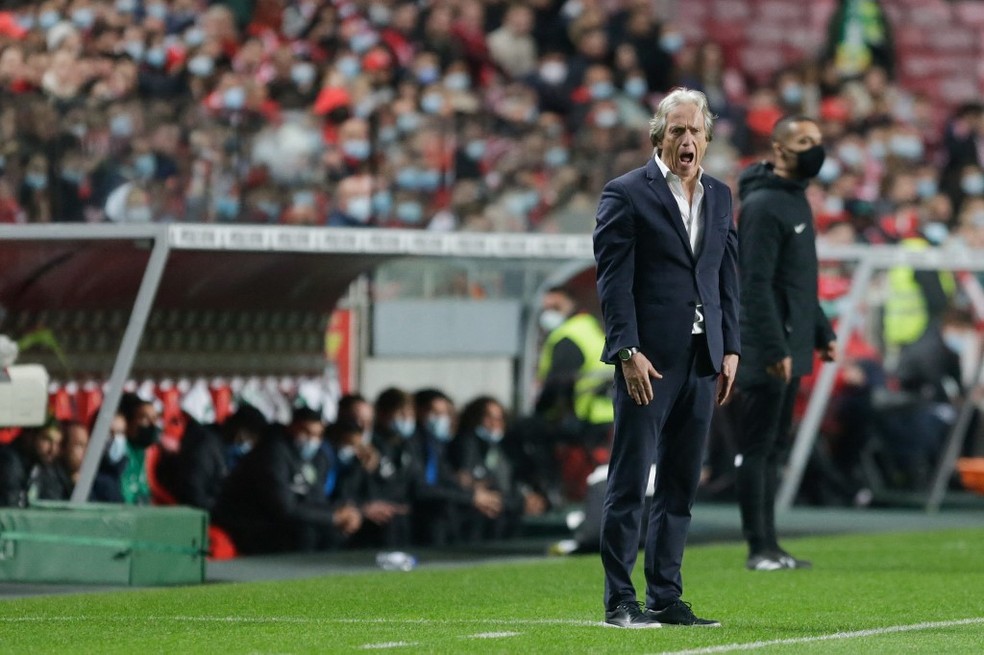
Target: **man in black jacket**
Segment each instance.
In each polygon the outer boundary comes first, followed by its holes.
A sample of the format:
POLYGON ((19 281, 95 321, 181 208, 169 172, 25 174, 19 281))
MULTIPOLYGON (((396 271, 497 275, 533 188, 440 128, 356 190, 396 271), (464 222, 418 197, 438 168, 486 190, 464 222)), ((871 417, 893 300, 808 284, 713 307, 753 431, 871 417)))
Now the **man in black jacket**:
POLYGON ((243 405, 221 425, 221 434, 200 424, 188 415, 184 415, 185 427, 179 450, 175 455, 162 456, 158 468, 158 476, 179 503, 203 509, 211 513, 220 493, 225 479, 242 457, 253 448, 267 429, 267 423, 261 412, 250 405, 243 405))
POLYGON ((413 442, 416 426, 412 396, 404 390, 392 387, 380 393, 376 400, 374 409, 375 417, 372 445, 379 454, 379 463, 368 479, 368 497, 373 501, 382 501, 400 509, 402 513, 395 515, 386 525, 374 524, 370 516, 364 530, 366 541, 387 548, 405 548, 411 544, 411 522, 410 505, 414 492, 418 469, 422 465, 415 458, 418 452, 413 442))
POLYGON ((809 562, 792 557, 779 546, 776 533, 774 507, 779 468, 787 453, 793 406, 801 376, 811 373, 815 348, 827 362, 835 357, 835 335, 820 307, 817 294, 818 267, 813 218, 805 193, 810 179, 818 173, 824 159, 821 131, 812 119, 797 116, 780 119, 772 133, 773 163, 757 163, 742 173, 738 186, 742 205, 738 227, 740 262, 742 364, 737 376, 740 427, 738 431, 737 486, 744 535, 749 545, 748 569, 771 570, 809 567, 809 562))
POLYGON ((483 539, 500 539, 513 536, 518 529, 523 515, 540 515, 547 509, 546 497, 520 482, 514 476, 513 465, 501 444, 505 435, 506 419, 505 408, 491 396, 479 396, 467 404, 461 414, 457 435, 450 443, 448 451, 449 459, 463 488, 472 490, 480 488, 500 493, 502 502, 502 512, 493 518, 473 508, 465 516, 463 536, 465 541, 477 541, 483 539))
POLYGON ((422 389, 413 396, 417 421, 417 432, 413 438, 414 460, 418 463, 414 482, 413 507, 415 540, 422 545, 446 546, 460 540, 465 514, 473 509, 490 519, 498 517, 502 511, 502 497, 499 492, 479 487, 470 490, 462 485, 450 461, 446 448, 454 437, 453 418, 454 406, 447 395, 437 389, 422 389))
POLYGON ((361 527, 362 517, 357 508, 348 503, 332 504, 325 497, 324 488, 332 464, 321 448, 324 430, 319 414, 307 408, 296 409, 290 426, 274 425, 258 446, 245 455, 227 479, 213 511, 214 522, 227 531, 238 549, 245 554, 298 550, 311 551, 337 548, 361 527))

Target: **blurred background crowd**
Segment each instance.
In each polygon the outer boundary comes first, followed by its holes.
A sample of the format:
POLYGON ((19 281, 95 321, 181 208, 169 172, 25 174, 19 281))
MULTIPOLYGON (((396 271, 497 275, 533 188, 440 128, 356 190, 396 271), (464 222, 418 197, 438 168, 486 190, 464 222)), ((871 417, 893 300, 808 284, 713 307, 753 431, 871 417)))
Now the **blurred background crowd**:
POLYGON ((984 243, 984 178, 979 155, 984 116, 980 103, 944 107, 927 94, 910 92, 896 83, 890 47, 879 47, 863 71, 846 70, 830 49, 818 58, 780 69, 767 80, 749 74, 713 40, 692 43, 647 0, 538 0, 514 4, 498 0, 398 1, 153 0, 19 2, 0 14, 0 221, 231 222, 428 228, 434 230, 586 232, 592 229, 596 191, 614 174, 638 166, 650 152, 645 124, 657 102, 674 85, 704 90, 718 119, 705 168, 733 185, 742 166, 765 155, 772 123, 786 112, 820 117, 830 157, 810 195, 825 239, 838 243, 894 241, 928 228, 934 242, 984 243))

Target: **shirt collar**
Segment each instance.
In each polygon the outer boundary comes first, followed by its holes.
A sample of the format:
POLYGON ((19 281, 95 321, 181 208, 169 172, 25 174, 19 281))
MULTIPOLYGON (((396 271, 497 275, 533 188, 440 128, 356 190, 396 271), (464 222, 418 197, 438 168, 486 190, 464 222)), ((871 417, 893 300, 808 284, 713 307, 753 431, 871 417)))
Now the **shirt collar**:
MULTIPOLYGON (((661 159, 657 153, 654 153, 653 157, 662 174, 667 180, 674 179, 681 179, 676 174, 672 173, 666 164, 661 159)), ((702 167, 699 167, 698 172, 697 182, 700 186, 704 171, 702 167)))

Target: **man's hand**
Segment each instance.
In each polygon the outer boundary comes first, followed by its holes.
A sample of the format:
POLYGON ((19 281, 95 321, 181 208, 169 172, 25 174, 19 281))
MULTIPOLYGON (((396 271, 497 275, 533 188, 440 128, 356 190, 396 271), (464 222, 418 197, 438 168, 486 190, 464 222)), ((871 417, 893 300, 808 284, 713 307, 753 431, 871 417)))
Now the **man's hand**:
POLYGON ((836 341, 830 341, 824 349, 820 349, 820 356, 823 362, 833 362, 837 360, 836 341))
POLYGON ((460 486, 465 489, 472 489, 475 485, 475 480, 471 473, 462 469, 455 474, 459 485, 460 486))
POLYGON ((346 536, 350 536, 359 530, 362 524, 362 514, 354 505, 345 505, 335 510, 333 514, 333 524, 346 536))
POLYGON ((726 354, 723 358, 718 379, 717 390, 717 401, 719 405, 725 404, 730 397, 736 375, 739 360, 739 356, 735 354, 726 354))
POLYGON ((376 448, 368 444, 361 444, 356 447, 356 455, 360 462, 364 470, 370 473, 375 473, 379 466, 380 462, 380 456, 376 448))
POLYGON ((473 504, 476 509, 488 518, 494 519, 498 517, 502 510, 502 502, 501 495, 497 492, 489 490, 480 486, 475 488, 473 499, 473 504))
POLYGON ((792 374, 792 360, 791 356, 786 356, 781 360, 771 365, 766 368, 768 374, 774 377, 778 378, 787 383, 791 380, 792 374))
POLYGON ((634 354, 629 360, 621 362, 622 370, 629 395, 639 405, 646 405, 653 400, 653 391, 651 378, 659 379, 663 377, 653 366, 641 351, 634 354))
POLYGON ((531 516, 537 516, 541 515, 547 510, 548 506, 547 500, 540 494, 532 491, 524 494, 524 515, 531 516))
POLYGON ((369 501, 361 507, 362 514, 366 520, 378 525, 384 525, 389 523, 395 516, 399 515, 408 514, 409 508, 405 505, 400 505, 384 501, 369 501))
POLYGON ((861 387, 865 385, 867 381, 867 375, 863 367, 854 362, 849 362, 842 365, 841 372, 844 383, 850 386, 861 387))

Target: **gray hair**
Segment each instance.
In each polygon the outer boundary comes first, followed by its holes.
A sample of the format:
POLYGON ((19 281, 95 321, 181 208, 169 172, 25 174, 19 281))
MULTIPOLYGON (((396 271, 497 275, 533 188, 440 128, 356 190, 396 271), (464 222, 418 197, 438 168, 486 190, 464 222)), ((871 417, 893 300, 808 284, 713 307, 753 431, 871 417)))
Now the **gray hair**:
POLYGON ((654 115, 649 121, 650 131, 650 139, 653 146, 658 148, 664 137, 668 114, 682 105, 692 105, 697 107, 703 116, 707 142, 711 141, 713 137, 713 130, 714 116, 710 111, 706 95, 700 91, 681 87, 673 90, 661 100, 654 115))

